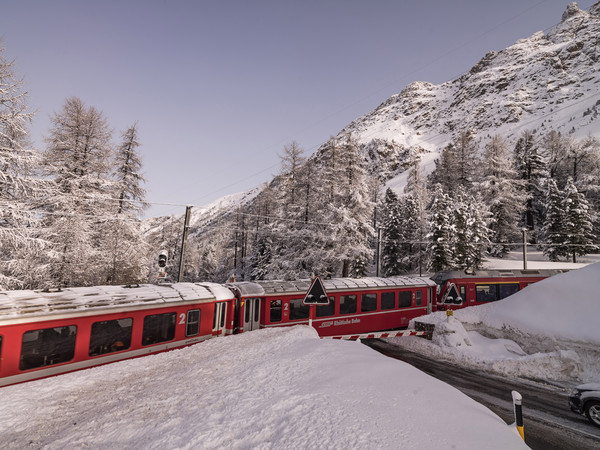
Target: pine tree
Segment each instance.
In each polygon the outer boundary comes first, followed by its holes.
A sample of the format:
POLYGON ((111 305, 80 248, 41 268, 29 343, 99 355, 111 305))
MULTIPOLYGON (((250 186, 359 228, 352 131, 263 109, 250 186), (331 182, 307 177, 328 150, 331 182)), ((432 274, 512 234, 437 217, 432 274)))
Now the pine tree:
POLYGON ((576 263, 576 256, 582 256, 597 250, 598 248, 594 243, 593 226, 589 208, 589 204, 584 195, 579 193, 572 179, 569 178, 565 189, 563 206, 565 211, 565 224, 566 242, 570 247, 573 262, 576 263))
POLYGON ((431 185, 436 184, 442 187, 443 191, 452 196, 457 186, 456 179, 456 174, 458 169, 455 156, 456 150, 455 144, 451 141, 440 153, 439 158, 435 160, 435 169, 428 175, 428 180, 431 185))
POLYGON ((475 168, 478 162, 477 153, 478 155, 478 149, 475 140, 475 136, 472 130, 461 131, 456 139, 455 152, 455 164, 456 170, 455 175, 456 179, 455 182, 457 186, 461 186, 467 191, 471 191, 475 180, 474 176, 477 172, 475 168))
POLYGON ((549 179, 547 185, 545 207, 545 220, 542 229, 542 233, 543 253, 552 261, 558 261, 563 257, 569 255, 569 248, 565 245, 566 237, 565 223, 566 221, 565 212, 563 208, 563 199, 554 179, 549 179))
POLYGON ((542 186, 547 175, 544 162, 540 154, 533 135, 530 131, 525 131, 517 142, 514 152, 514 159, 515 169, 517 170, 519 179, 524 180, 527 197, 525 207, 525 214, 524 221, 526 226, 531 230, 535 229, 536 223, 540 222, 541 211, 543 202, 543 191, 542 186))
POLYGON ((385 197, 382 203, 382 231, 381 235, 382 243, 381 248, 382 272, 384 276, 391 276, 400 275, 403 271, 401 260, 401 253, 403 236, 401 228, 400 205, 398 196, 389 188, 385 192, 385 197))
POLYGON ((430 214, 430 225, 429 232, 427 236, 428 246, 427 250, 429 255, 431 270, 435 272, 446 270, 454 266, 453 253, 453 237, 455 232, 453 206, 449 197, 443 190, 442 186, 436 185, 435 189, 432 195, 432 199, 428 209, 430 214))
POLYGON ((549 177, 555 180, 557 184, 560 182, 564 182, 568 176, 564 169, 568 148, 570 146, 569 139, 564 138, 561 133, 551 130, 542 140, 540 152, 546 163, 549 177))

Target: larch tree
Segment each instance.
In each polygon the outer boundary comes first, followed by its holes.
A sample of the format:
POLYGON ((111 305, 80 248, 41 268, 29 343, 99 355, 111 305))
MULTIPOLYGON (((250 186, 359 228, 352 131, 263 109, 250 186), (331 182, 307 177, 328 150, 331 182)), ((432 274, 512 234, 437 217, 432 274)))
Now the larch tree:
POLYGON ((484 150, 482 161, 481 174, 479 183, 484 201, 489 207, 491 218, 489 226, 491 243, 489 252, 494 256, 503 257, 513 248, 509 245, 518 241, 521 231, 519 224, 524 210, 526 201, 523 181, 517 179, 518 174, 511 162, 510 151, 505 140, 496 135, 489 141, 484 150))
POLYGON ((360 277, 366 275, 367 267, 373 256, 373 250, 370 242, 374 235, 374 231, 371 222, 374 206, 370 189, 372 185, 369 181, 365 158, 361 153, 358 143, 351 135, 347 135, 341 142, 339 156, 339 163, 336 173, 336 180, 337 184, 333 198, 330 220, 334 229, 333 233, 335 253, 342 265, 342 276, 360 277))
POLYGON ((105 282, 109 284, 119 284, 139 282, 146 278, 146 272, 145 268, 148 264, 148 257, 149 249, 144 239, 141 227, 140 217, 145 207, 145 191, 142 185, 145 181, 141 173, 142 163, 138 150, 139 146, 137 124, 134 124, 123 133, 121 143, 116 150, 113 177, 115 182, 113 187, 114 197, 114 218, 106 222, 105 240, 103 245, 108 265, 106 269, 105 282))
POLYGON ((57 184, 57 193, 48 199, 46 205, 46 223, 49 239, 52 243, 52 251, 46 253, 49 272, 49 284, 57 287, 97 284, 102 284, 106 266, 106 256, 101 252, 105 241, 105 226, 114 210, 111 199, 114 192, 114 182, 110 175, 113 150, 111 143, 111 131, 103 114, 93 107, 88 107, 77 97, 67 98, 62 109, 51 118, 52 127, 46 140, 45 164, 46 174, 57 184))
POLYGON ((52 186, 47 180, 42 180, 36 173, 41 165, 41 154, 32 148, 28 138, 28 128, 33 116, 27 105, 27 93, 23 91, 23 81, 16 76, 14 62, 6 59, 4 55, 4 49, 0 46, 0 266, 0 288, 8 289, 25 287, 34 288, 40 276, 39 270, 40 264, 36 257, 45 246, 45 241, 40 233, 38 215, 34 212, 37 205, 52 186))

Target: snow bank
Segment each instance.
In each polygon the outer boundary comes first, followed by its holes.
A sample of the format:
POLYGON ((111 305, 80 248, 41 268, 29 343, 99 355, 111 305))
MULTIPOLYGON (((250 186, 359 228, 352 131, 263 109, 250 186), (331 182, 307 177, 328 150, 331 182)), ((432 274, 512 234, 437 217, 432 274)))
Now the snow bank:
POLYGON ((78 447, 105 448, 377 448, 526 448, 514 429, 490 411, 453 388, 403 363, 386 357, 356 342, 320 340, 315 331, 306 326, 283 329, 258 331, 214 340, 183 349, 2 389, 0 404, 0 438, 3 448, 55 448, 78 447))
POLYGON ((550 380, 569 384, 600 381, 600 295, 600 262, 574 271, 558 275, 536 283, 501 301, 486 305, 465 308, 454 312, 454 317, 447 318, 445 312, 440 312, 416 319, 420 321, 436 324, 432 342, 411 338, 395 338, 388 341, 434 357, 456 361, 474 368, 493 372, 506 376, 513 376, 539 380, 550 380))
POLYGON ((465 323, 482 323, 493 328, 512 328, 524 333, 563 338, 570 340, 600 344, 600 262, 573 271, 546 279, 532 285, 502 301, 456 311, 456 318, 465 323))

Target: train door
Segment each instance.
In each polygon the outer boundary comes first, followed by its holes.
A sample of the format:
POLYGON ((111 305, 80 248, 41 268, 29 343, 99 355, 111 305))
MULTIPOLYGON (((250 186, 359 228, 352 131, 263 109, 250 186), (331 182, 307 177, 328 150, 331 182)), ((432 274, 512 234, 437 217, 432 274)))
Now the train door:
POLYGON ((243 332, 250 331, 260 328, 260 312, 261 298, 248 298, 244 303, 244 317, 243 332))
POLYGON ((428 288, 427 291, 427 314, 431 314, 432 312, 432 296, 435 288, 428 288))
POLYGON ((226 327, 226 322, 227 302, 216 302, 215 305, 213 320, 213 329, 212 333, 214 336, 225 335, 226 327))

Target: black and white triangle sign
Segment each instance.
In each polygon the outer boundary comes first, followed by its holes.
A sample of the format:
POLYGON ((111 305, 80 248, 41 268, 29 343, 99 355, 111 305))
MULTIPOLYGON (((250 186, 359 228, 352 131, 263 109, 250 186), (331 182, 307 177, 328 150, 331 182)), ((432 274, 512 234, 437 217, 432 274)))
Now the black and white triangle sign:
POLYGON ((329 304, 329 298, 319 277, 315 277, 312 283, 308 292, 303 301, 303 304, 308 305, 316 304, 321 305, 325 305, 329 304))

